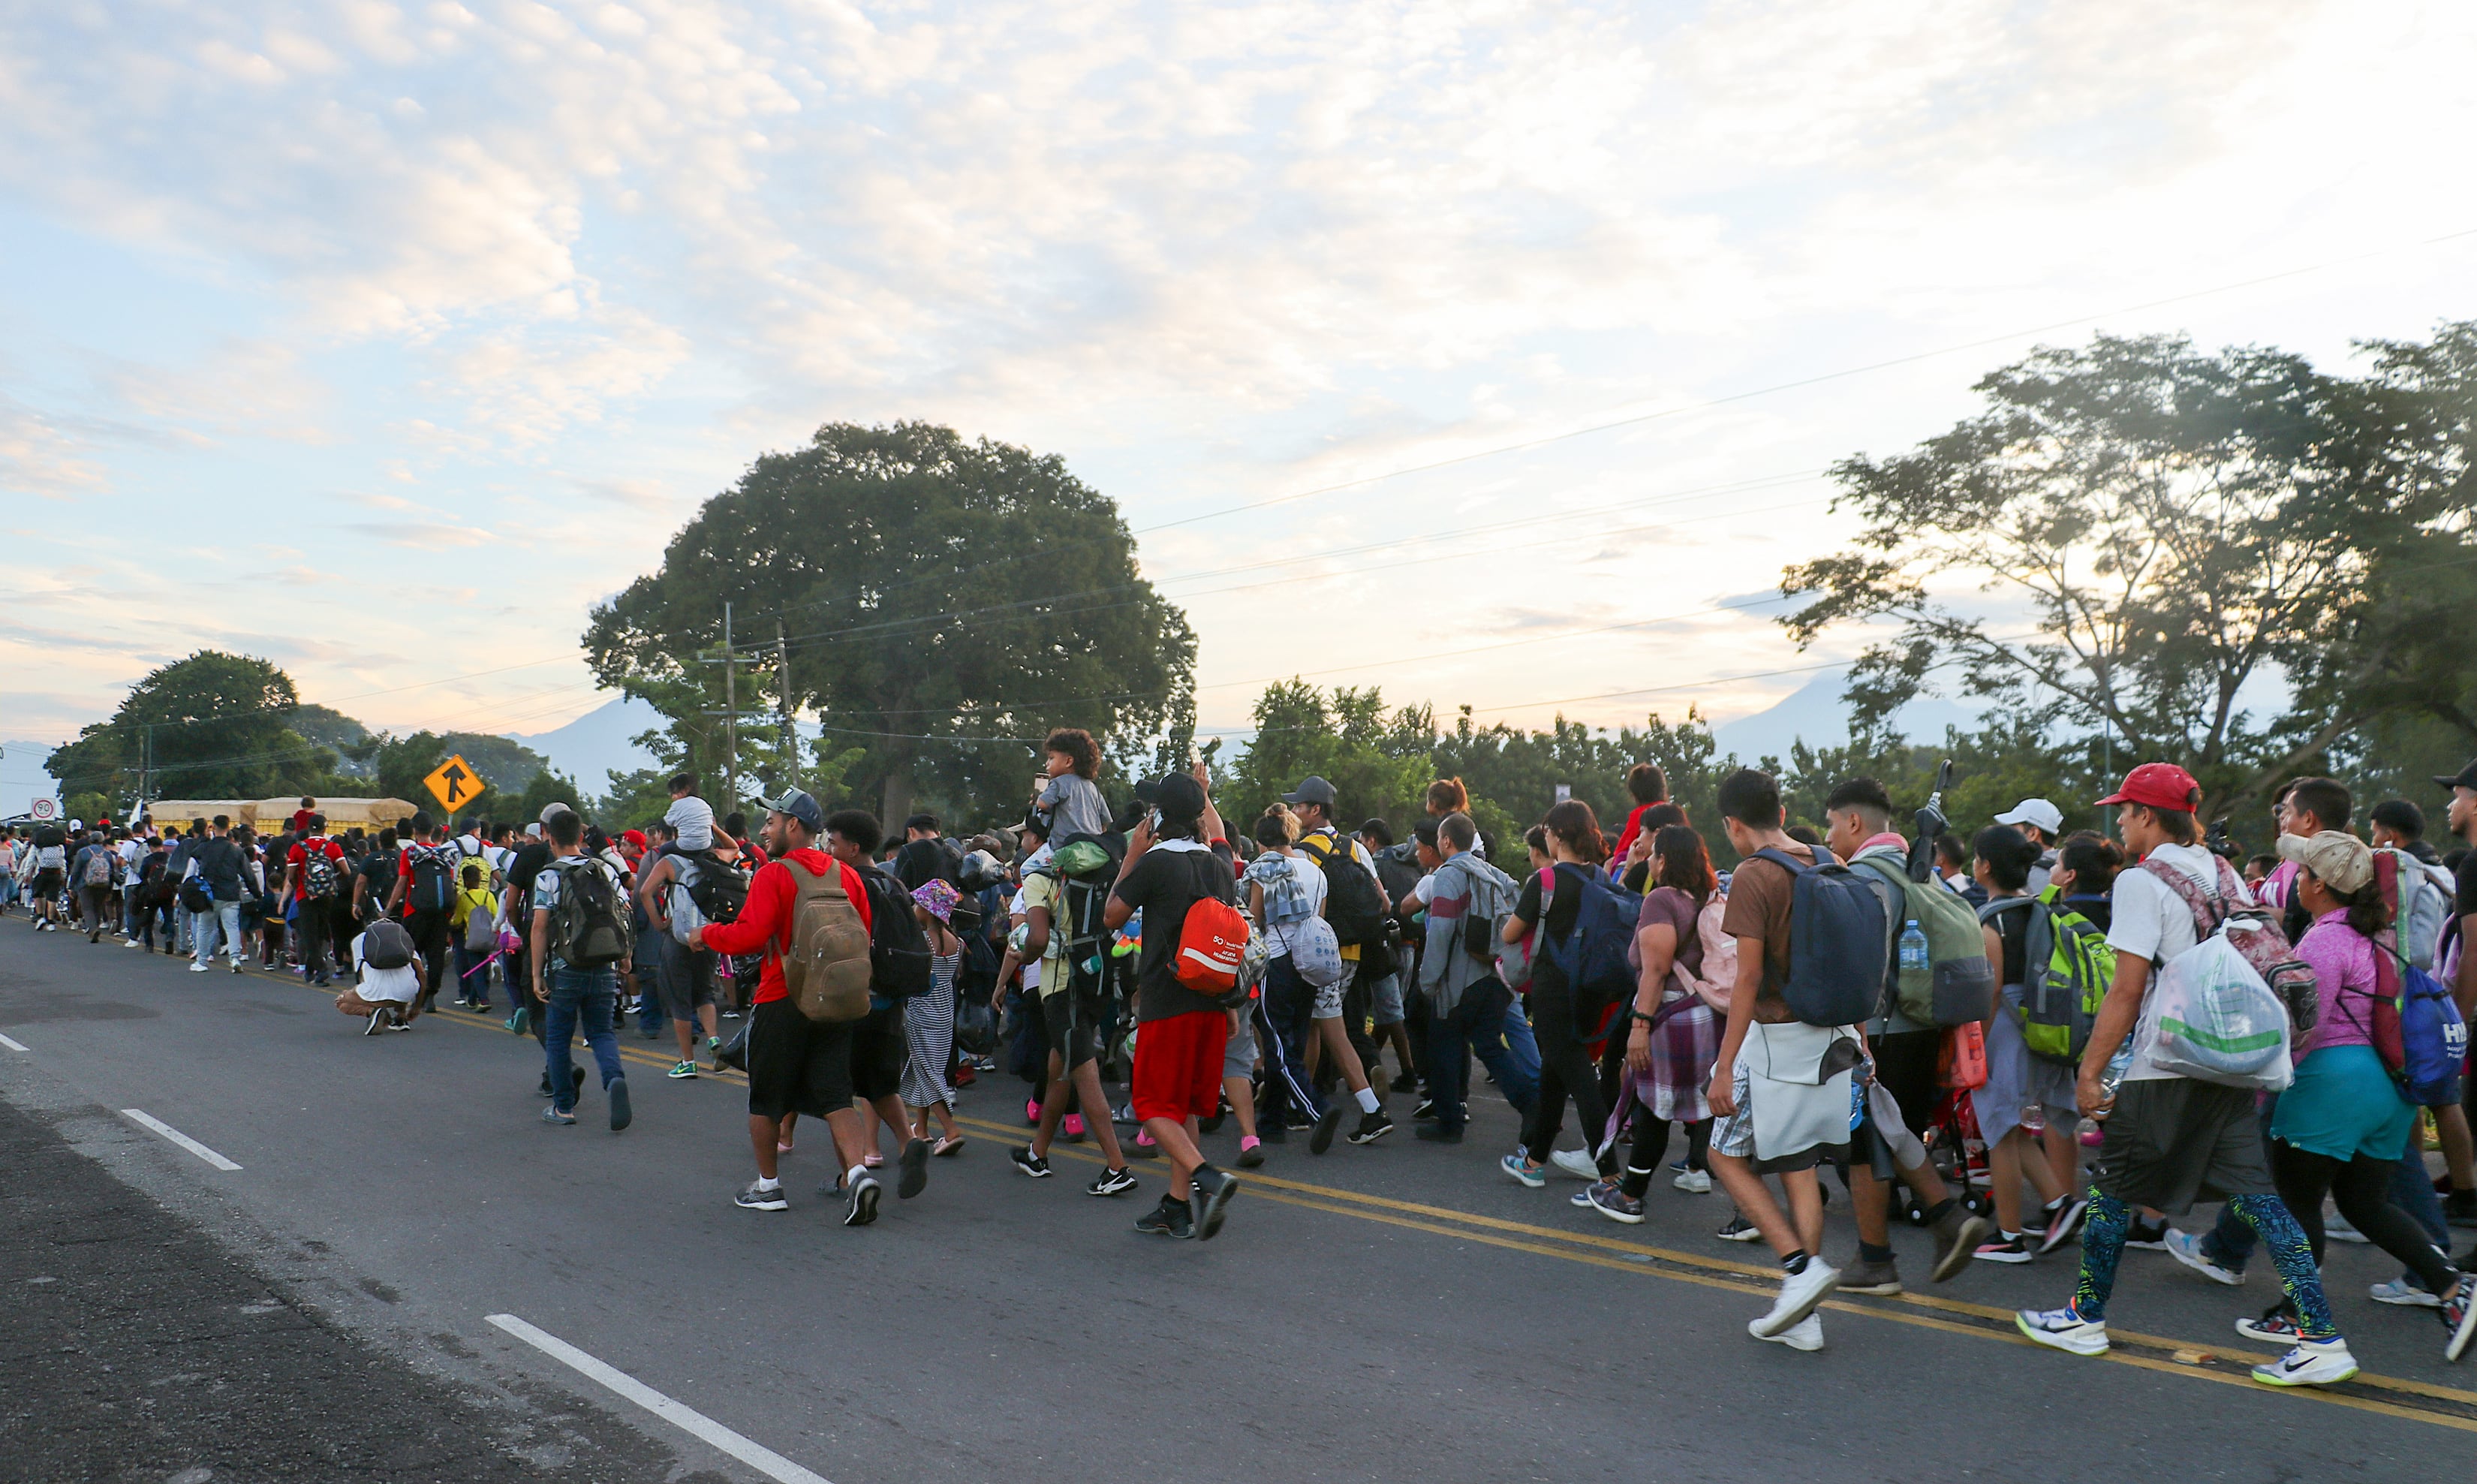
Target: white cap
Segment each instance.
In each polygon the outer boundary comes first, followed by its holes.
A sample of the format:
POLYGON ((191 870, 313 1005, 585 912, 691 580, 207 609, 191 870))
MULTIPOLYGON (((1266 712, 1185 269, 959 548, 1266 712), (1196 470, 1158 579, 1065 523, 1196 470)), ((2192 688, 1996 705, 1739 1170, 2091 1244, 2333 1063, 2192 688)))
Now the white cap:
POLYGON ((2064 820, 2060 808, 2044 798, 2033 797, 2021 800, 2011 812, 1994 816, 1994 822, 2013 825, 2027 824, 2035 826, 2052 839, 2062 831, 2064 820))

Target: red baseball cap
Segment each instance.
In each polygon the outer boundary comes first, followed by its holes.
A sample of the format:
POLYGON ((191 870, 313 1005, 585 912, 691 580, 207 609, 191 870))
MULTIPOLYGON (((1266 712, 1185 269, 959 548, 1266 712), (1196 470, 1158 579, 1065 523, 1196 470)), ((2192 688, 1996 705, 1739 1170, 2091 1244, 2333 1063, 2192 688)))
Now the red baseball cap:
POLYGON ((2098 806, 2132 804, 2158 809, 2191 811, 2198 806, 2201 792, 2197 783, 2186 769, 2168 763, 2145 763, 2129 771, 2116 792, 2097 801, 2098 806))

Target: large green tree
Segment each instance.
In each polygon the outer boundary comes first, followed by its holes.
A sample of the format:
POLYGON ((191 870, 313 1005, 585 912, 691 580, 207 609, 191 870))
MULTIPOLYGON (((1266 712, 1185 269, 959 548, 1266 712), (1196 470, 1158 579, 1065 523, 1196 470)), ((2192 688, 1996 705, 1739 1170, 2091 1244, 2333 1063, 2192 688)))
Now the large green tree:
MULTIPOLYGON (((732 604, 736 640, 766 664, 739 674, 739 707, 813 714, 829 745, 864 750, 841 782, 895 820, 922 800, 952 816, 988 818, 1021 811, 1040 737, 1052 725, 1082 726, 1103 738, 1117 758, 1183 753, 1188 742, 1193 638, 1185 616, 1138 575, 1135 542, 1113 502, 1073 476, 1059 458, 918 422, 875 427, 828 424, 801 450, 760 457, 734 488, 712 498, 668 545, 662 566, 593 611, 584 643, 597 677, 661 708, 710 778, 717 775, 719 729, 705 714, 723 705, 718 656, 726 603, 732 604), (770 663, 779 624, 788 666, 770 663)), ((785 767, 771 728, 742 729, 738 766, 743 792, 785 767)))
POLYGON ((2118 760, 2175 760, 2197 774, 2214 809, 2241 809, 2277 779, 2329 758, 2384 718, 2425 704, 2446 672, 2469 673, 2464 656, 2436 641, 2441 619, 2460 611, 2468 561, 2466 440, 2431 370, 2395 346, 2368 380, 2326 376, 2297 356, 2249 347, 2201 355, 2182 339, 2099 337, 2086 349, 2044 349, 1978 382, 1987 410, 1905 455, 1844 459, 1833 472, 1864 522, 1854 550, 1789 567, 1783 591, 1811 600, 1783 620, 1802 644, 1840 624, 1890 629, 1860 658, 1847 692, 1862 739, 1940 672, 1966 693, 1990 699, 2031 735, 2091 740, 2118 760))
POLYGON ((108 721, 87 726, 77 740, 55 751, 45 766, 67 794, 101 793, 123 807, 143 789, 150 797, 255 798, 330 777, 337 758, 332 748, 307 740, 288 724, 299 699, 291 678, 267 660, 201 649, 140 678, 108 721))

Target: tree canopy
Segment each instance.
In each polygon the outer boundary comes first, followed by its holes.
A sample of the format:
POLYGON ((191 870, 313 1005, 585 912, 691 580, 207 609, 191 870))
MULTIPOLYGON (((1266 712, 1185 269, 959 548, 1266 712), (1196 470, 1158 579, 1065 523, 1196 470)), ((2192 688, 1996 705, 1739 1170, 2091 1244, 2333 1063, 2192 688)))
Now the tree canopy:
POLYGON ((75 741, 55 751, 45 765, 66 796, 99 793, 113 799, 136 795, 151 737, 153 792, 196 797, 254 798, 280 790, 300 772, 325 776, 335 754, 294 732, 288 723, 299 698, 289 676, 266 660, 204 649, 149 672, 136 684, 109 720, 87 726, 75 741))
POLYGON ((997 818, 1021 810, 1039 739, 1053 725, 1084 726, 1126 763, 1143 753, 1183 752, 1191 732, 1193 637, 1185 616, 1138 575, 1135 541, 1113 501, 1074 478, 1061 459, 925 423, 826 425, 799 451, 761 456, 733 488, 712 498, 669 544, 661 566, 593 611, 584 642, 596 677, 662 709, 682 760, 719 779, 720 665, 724 603, 734 605, 735 639, 769 662, 741 675, 742 711, 787 703, 825 727, 819 758, 782 759, 743 739, 744 791, 860 748, 840 784, 894 820, 912 809, 915 793, 952 815, 997 818), (779 624, 789 662, 782 673, 769 663, 779 624))
POLYGON ((1789 567, 1783 591, 1810 601, 1783 620, 1802 645, 1839 624, 1889 625, 1856 664, 1848 692, 1858 736, 1881 744, 1885 719, 1940 672, 2036 735, 2093 740, 2114 757, 2176 761, 2196 773, 2215 807, 2240 805, 2277 779, 2358 742, 2384 718, 2468 696, 2477 669, 2439 638, 2469 583, 2469 326, 2454 327, 2431 346, 2377 346, 2376 373, 2363 380, 2325 375, 2295 355, 2248 347, 2204 356, 2180 338, 2098 338, 2086 349, 2044 349, 1978 382, 1988 409, 1905 455, 1844 459, 1833 472, 1864 522, 1854 550, 1789 567), (1964 585, 1994 595, 1992 603, 1961 599, 1964 585))

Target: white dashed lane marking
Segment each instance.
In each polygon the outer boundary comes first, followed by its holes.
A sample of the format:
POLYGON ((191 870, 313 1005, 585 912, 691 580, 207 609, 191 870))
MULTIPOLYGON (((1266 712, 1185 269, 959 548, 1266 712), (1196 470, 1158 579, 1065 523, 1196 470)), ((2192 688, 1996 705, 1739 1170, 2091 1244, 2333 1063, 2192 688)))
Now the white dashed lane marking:
POLYGON ((487 1315, 488 1321, 624 1397, 783 1484, 830 1484, 823 1477, 760 1445, 567 1343, 511 1314, 487 1315))
POLYGON ((122 1109, 123 1115, 200 1158, 217 1170, 237 1172, 243 1168, 214 1150, 138 1109, 122 1109))

